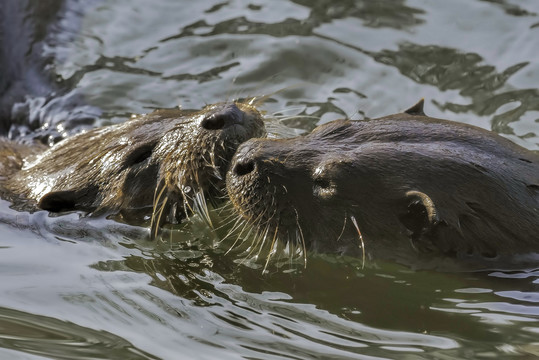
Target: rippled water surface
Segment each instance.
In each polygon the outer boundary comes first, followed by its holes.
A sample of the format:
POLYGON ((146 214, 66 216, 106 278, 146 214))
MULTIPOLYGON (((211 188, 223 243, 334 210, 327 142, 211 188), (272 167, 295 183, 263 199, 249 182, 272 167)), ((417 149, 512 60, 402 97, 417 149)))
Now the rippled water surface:
MULTIPOLYGON (((75 213, 53 218, 43 211, 31 215, 10 209, 2 199, 0 211, 0 358, 21 359, 59 358, 132 359, 372 359, 539 358, 539 268, 471 273, 420 271, 389 263, 367 263, 363 269, 361 259, 309 254, 306 269, 301 263, 287 271, 273 267, 263 276, 261 264, 247 264, 215 243, 213 233, 196 226, 159 242, 145 241, 145 230, 102 219, 87 219, 75 213)), ((148 112, 157 107, 199 108, 205 104, 234 98, 274 93, 262 108, 270 114, 284 115, 282 124, 305 130, 335 118, 373 118, 401 111, 424 96, 427 114, 473 124, 494 130, 530 149, 539 149, 539 4, 536 0, 370 1, 352 0, 240 1, 113 0, 98 2, 85 11, 75 38, 64 42, 60 33, 53 49, 58 74, 74 83, 89 103, 104 110, 100 124, 125 121, 133 113, 148 112)))

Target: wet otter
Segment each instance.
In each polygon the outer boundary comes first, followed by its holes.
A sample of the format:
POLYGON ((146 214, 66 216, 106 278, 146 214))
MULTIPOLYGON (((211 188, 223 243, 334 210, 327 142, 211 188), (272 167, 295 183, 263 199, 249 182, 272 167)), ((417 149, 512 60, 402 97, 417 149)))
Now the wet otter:
POLYGON ((23 167, 3 181, 1 187, 11 193, 10 200, 15 200, 19 197, 29 200, 27 205, 54 212, 81 210, 95 214, 117 214, 127 222, 140 222, 152 215, 152 228, 156 227, 165 220, 174 222, 194 206, 205 207, 205 198, 217 199, 221 194, 229 161, 239 145, 251 137, 262 136, 265 132, 261 115, 251 103, 233 102, 210 105, 197 113, 179 110, 158 110, 148 115, 138 117, 122 124, 100 128, 68 138, 39 155, 27 158, 23 167))
POLYGON ((405 112, 369 121, 334 121, 320 126, 308 135, 289 139, 252 139, 241 145, 232 161, 227 178, 227 190, 236 210, 247 223, 255 227, 263 240, 297 243, 309 250, 361 254, 362 241, 370 258, 391 259, 410 264, 422 259, 451 258, 462 264, 477 259, 497 262, 516 253, 539 252, 539 156, 494 133, 472 126, 425 116, 422 101, 405 112))
POLYGON ((254 136, 262 136, 265 132, 261 115, 255 108, 256 103, 265 99, 250 98, 243 102, 233 102, 210 105, 200 111, 160 110, 134 119, 123 124, 96 129, 69 138, 48 149, 35 140, 51 145, 68 135, 93 125, 102 111, 85 103, 75 87, 79 74, 64 80, 55 73, 55 65, 62 62, 62 51, 57 52, 56 48, 72 41, 81 26, 86 9, 95 7, 99 1, 52 0, 45 2, 33 2, 29 0, 5 0, 0 5, 0 62, 2 69, 0 80, 0 134, 7 138, 0 138, 0 192, 18 208, 29 210, 39 208, 54 212, 81 210, 95 214, 113 214, 130 223, 140 223, 151 215, 153 229, 166 220, 175 222, 194 207, 204 212, 207 198, 216 199, 221 195, 228 163, 240 143, 254 136), (8 139, 17 139, 20 143, 8 139))

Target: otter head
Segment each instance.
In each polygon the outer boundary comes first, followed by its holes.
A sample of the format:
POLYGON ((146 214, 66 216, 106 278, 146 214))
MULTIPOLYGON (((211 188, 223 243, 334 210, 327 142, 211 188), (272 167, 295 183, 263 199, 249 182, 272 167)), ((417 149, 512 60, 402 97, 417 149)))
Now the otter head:
POLYGON ((300 244, 305 249, 326 252, 360 253, 364 250, 373 257, 396 258, 407 262, 420 256, 479 257, 493 259, 502 253, 511 253, 517 247, 522 251, 537 248, 536 234, 538 197, 529 191, 537 180, 537 156, 513 145, 503 138, 478 128, 427 117, 421 113, 393 115, 369 121, 336 121, 320 126, 308 135, 290 139, 252 139, 240 146, 232 161, 227 177, 227 191, 237 213, 263 236, 300 244))
MULTIPOLYGON (((160 165, 159 173, 160 183, 169 195, 179 192, 183 200, 184 212, 194 211, 194 205, 198 210, 205 209, 207 199, 213 201, 220 199, 223 195, 226 174, 230 160, 241 143, 253 137, 265 136, 265 131, 261 115, 253 106, 241 103, 226 103, 206 106, 202 111, 189 116, 189 121, 184 122, 165 134, 158 142, 154 151, 160 165)), ((158 189, 158 197, 162 190, 158 189)), ((155 200, 158 204, 161 199, 155 200)))
POLYGON ((281 241, 296 243, 308 250, 354 254, 363 253, 363 239, 389 239, 403 236, 420 238, 424 234, 429 232, 438 221, 436 207, 428 195, 401 184, 392 184, 378 168, 383 166, 374 155, 378 152, 374 149, 359 149, 361 143, 356 143, 355 124, 349 121, 336 121, 317 128, 309 135, 291 139, 252 139, 241 145, 233 159, 227 178, 227 190, 234 207, 250 226, 254 226, 260 233, 275 236, 281 241))
POLYGON ((224 188, 224 180, 230 159, 239 145, 251 137, 263 136, 265 132, 262 116, 252 104, 239 102, 210 105, 198 112, 177 110, 157 110, 150 114, 139 116, 122 124, 99 128, 64 140, 24 166, 8 183, 8 188, 14 193, 36 201, 39 208, 53 212, 81 210, 97 214, 118 214, 127 221, 139 223, 151 217, 154 230, 165 221, 176 221, 195 207, 205 206, 205 198, 218 199, 224 188))

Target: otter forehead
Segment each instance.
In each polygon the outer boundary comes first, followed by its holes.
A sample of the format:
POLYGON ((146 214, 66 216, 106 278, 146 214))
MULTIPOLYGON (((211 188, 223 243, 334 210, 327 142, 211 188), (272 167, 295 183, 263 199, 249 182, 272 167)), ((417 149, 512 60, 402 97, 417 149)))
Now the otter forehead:
POLYGON ((434 161, 452 161, 453 157, 462 157, 467 161, 479 160, 483 158, 502 159, 508 156, 517 158, 528 159, 534 154, 504 138, 481 128, 452 121, 402 113, 368 121, 356 121, 338 120, 319 126, 311 133, 297 138, 277 140, 273 139, 253 140, 245 146, 252 151, 256 148, 257 156, 264 159, 285 159, 289 162, 297 161, 304 165, 317 166, 318 162, 337 156, 368 157, 379 152, 388 156, 405 157, 407 152, 411 157, 416 153, 418 161, 427 157, 432 157, 434 161))
POLYGON ((498 136, 493 136, 493 132, 474 126, 447 120, 428 117, 423 115, 412 115, 405 113, 400 113, 372 120, 356 121, 337 120, 320 126, 311 133, 305 137, 306 141, 314 142, 321 141, 330 148, 353 148, 360 144, 368 142, 388 142, 428 144, 437 143, 452 144, 483 150, 502 152, 507 150, 520 152, 521 148, 505 138, 498 136))

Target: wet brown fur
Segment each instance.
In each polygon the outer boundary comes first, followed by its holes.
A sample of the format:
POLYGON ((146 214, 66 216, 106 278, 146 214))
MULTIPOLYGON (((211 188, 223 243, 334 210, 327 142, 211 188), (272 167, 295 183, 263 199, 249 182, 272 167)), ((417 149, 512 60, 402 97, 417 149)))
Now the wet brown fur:
POLYGON ((162 223, 166 218, 173 222, 184 216, 195 196, 218 199, 224 186, 224 179, 229 161, 240 143, 254 136, 263 136, 265 132, 261 114, 249 103, 221 103, 207 106, 199 112, 176 110, 158 110, 148 115, 142 115, 124 123, 92 130, 69 138, 36 156, 37 147, 27 151, 28 147, 4 140, 0 144, 9 144, 0 148, 0 152, 9 152, 13 160, 9 164, 3 160, 6 170, 0 187, 7 191, 12 201, 23 200, 27 209, 38 208, 55 212, 75 210, 81 210, 95 214, 117 214, 126 221, 139 223, 154 217, 162 223))

